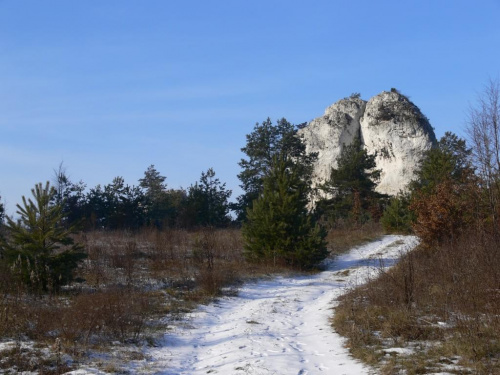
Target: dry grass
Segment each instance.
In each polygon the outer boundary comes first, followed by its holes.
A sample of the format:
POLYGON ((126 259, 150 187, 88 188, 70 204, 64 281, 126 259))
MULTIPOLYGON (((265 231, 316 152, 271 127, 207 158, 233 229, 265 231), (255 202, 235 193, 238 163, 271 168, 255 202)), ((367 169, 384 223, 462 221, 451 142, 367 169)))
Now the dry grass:
MULTIPOLYGON (((239 284, 247 280, 296 271, 288 269, 284 266, 265 263, 247 263, 243 255, 243 244, 240 229, 203 229, 192 231, 172 230, 163 231, 149 230, 133 233, 120 231, 114 232, 89 232, 80 234, 76 240, 83 243, 89 257, 80 265, 76 276, 83 281, 66 287, 58 295, 34 296, 27 293, 21 285, 16 283, 8 269, 2 269, 0 273, 0 337, 12 339, 17 343, 35 342, 43 348, 51 348, 49 352, 27 347, 16 347, 0 354, 5 360, 0 360, 0 370, 14 368, 18 371, 36 371, 40 373, 55 374, 68 369, 67 362, 61 360, 61 355, 70 355, 75 366, 86 358, 90 352, 111 350, 116 351, 116 345, 126 345, 130 343, 153 342, 156 336, 165 329, 165 320, 160 318, 178 319, 201 303, 205 303, 217 296, 235 293, 239 284), (30 361, 25 360, 30 354, 34 359, 30 361), (54 351, 56 341, 59 349, 54 351)), ((328 236, 332 253, 337 253, 381 235, 380 226, 370 225, 351 230, 345 229, 335 229, 328 236)), ((104 361, 101 367, 115 366, 119 364, 104 361)))
POLYGON ((80 234, 76 240, 84 245, 88 255, 77 271, 77 278, 84 281, 75 283, 65 288, 57 295, 35 296, 28 294, 21 284, 16 283, 8 268, 0 269, 0 337, 20 343, 35 342, 45 348, 51 348, 50 353, 38 351, 32 348, 14 348, 0 354, 0 371, 13 368, 17 371, 35 371, 50 374, 67 369, 65 363, 58 363, 53 347, 57 339, 61 354, 71 355, 76 366, 79 360, 83 361, 90 351, 107 351, 111 343, 125 345, 129 343, 151 342, 165 327, 164 318, 177 319, 198 305, 223 294, 234 294, 240 282, 287 271, 284 267, 267 264, 249 264, 244 259, 241 232, 236 229, 201 229, 196 231, 176 230, 145 230, 137 233, 123 232, 89 232, 80 234), (30 355, 38 360, 25 361, 26 357, 30 355))
MULTIPOLYGON (((0 271, 0 337, 22 343, 33 341, 51 349, 57 339, 62 353, 70 354, 74 359, 84 358, 90 350, 103 350, 112 343, 137 343, 145 340, 150 341, 162 327, 159 317, 168 316, 175 318, 193 308, 199 303, 221 294, 225 288, 237 283, 240 277, 239 270, 243 261, 241 254, 241 238, 238 230, 204 230, 193 232, 172 230, 163 232, 155 231, 145 231, 138 233, 116 232, 93 232, 81 234, 77 240, 85 245, 88 257, 78 270, 77 276, 86 282, 72 284, 56 295, 36 296, 28 294, 20 284, 16 283, 7 267, 0 271)), ((62 365, 57 365, 53 355, 43 355, 32 348, 14 349, 1 353, 0 369, 14 369, 18 371, 37 371, 41 373, 56 373, 62 365), (30 355, 39 360, 23 360, 30 355)))
POLYGON ((367 285, 354 290, 344 297, 336 310, 334 326, 338 332, 349 338, 349 347, 355 356, 371 363, 384 363, 382 368, 385 373, 396 373, 403 367, 409 374, 424 373, 438 370, 448 364, 453 364, 459 373, 468 372, 482 374, 500 373, 500 243, 494 237, 470 234, 457 242, 436 248, 419 248, 403 257, 398 265, 367 285), (389 347, 415 347, 415 353, 410 356, 387 356, 383 349, 389 347))
POLYGON ((380 223, 373 222, 369 222, 364 224, 356 226, 335 228, 331 229, 328 233, 327 237, 328 247, 332 255, 333 254, 340 254, 345 252, 352 248, 374 240, 384 234, 383 228, 380 223))

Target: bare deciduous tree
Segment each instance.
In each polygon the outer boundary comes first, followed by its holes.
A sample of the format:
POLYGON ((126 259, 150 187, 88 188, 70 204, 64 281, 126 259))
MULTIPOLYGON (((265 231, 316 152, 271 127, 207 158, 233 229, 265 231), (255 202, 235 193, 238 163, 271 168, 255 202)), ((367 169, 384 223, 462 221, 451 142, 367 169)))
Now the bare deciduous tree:
POLYGON ((468 120, 466 129, 472 149, 475 164, 488 192, 491 211, 495 223, 498 223, 498 215, 500 192, 500 84, 499 80, 490 80, 482 92, 478 95, 476 104, 469 109, 468 120))

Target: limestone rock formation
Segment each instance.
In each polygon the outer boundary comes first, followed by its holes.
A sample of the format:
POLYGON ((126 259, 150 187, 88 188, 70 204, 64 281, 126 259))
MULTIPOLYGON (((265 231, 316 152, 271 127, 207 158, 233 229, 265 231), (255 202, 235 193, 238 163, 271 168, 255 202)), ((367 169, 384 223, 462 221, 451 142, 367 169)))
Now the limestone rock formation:
POLYGON ((304 128, 298 133, 303 136, 306 144, 306 149, 307 153, 318 152, 318 159, 314 167, 314 181, 316 185, 323 182, 329 178, 332 167, 336 166, 336 160, 340 155, 344 145, 351 144, 356 137, 359 136, 360 124, 360 119, 365 109, 366 102, 358 98, 348 98, 339 101, 326 109, 325 114, 321 117, 314 119, 304 128))
POLYGON ((326 109, 324 116, 312 120, 306 127, 299 131, 299 135, 303 137, 306 144, 307 152, 318 152, 318 159, 314 168, 314 184, 317 185, 327 180, 330 176, 331 169, 337 167, 337 160, 344 146, 351 144, 356 137, 360 137, 363 146, 369 154, 376 154, 377 169, 381 169, 381 179, 376 191, 391 195, 397 194, 400 190, 404 190, 412 179, 425 151, 431 148, 435 144, 436 140, 433 130, 427 119, 415 105, 406 97, 395 90, 391 90, 375 96, 366 102, 357 96, 342 99, 326 109))

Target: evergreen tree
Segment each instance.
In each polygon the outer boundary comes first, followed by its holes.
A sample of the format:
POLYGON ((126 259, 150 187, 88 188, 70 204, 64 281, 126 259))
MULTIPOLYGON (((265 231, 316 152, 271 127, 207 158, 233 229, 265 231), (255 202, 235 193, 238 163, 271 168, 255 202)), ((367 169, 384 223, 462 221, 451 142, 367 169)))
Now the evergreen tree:
POLYGON ((1 195, 0 198, 0 227, 1 227, 4 221, 5 215, 5 209, 4 205, 1 201, 1 195))
POLYGON ((247 158, 241 160, 239 164, 242 169, 238 177, 242 183, 241 186, 245 193, 237 198, 238 202, 233 208, 238 213, 238 220, 243 221, 246 215, 246 209, 251 206, 253 201, 258 198, 263 189, 263 179, 269 172, 274 157, 280 154, 287 155, 287 163, 296 165, 303 180, 310 180, 313 169, 313 163, 317 158, 317 154, 307 154, 305 145, 302 139, 297 136, 297 127, 291 124, 284 118, 277 121, 274 126, 269 118, 260 124, 256 124, 252 133, 246 135, 247 143, 241 150, 245 153, 247 158))
POLYGON ((150 165, 144 174, 144 178, 139 179, 140 187, 144 189, 147 196, 155 197, 162 194, 166 189, 168 185, 164 183, 167 177, 160 175, 160 171, 157 171, 154 165, 150 165))
POLYGON ((352 218, 358 221, 363 221, 368 215, 371 208, 375 208, 379 199, 384 196, 375 192, 375 188, 380 177, 380 170, 376 170, 375 155, 369 155, 366 150, 361 147, 361 143, 359 137, 351 144, 344 147, 337 161, 337 168, 332 168, 330 178, 321 188, 327 194, 327 198, 322 199, 318 204, 318 211, 335 220, 342 218, 352 218))
POLYGON ((105 218, 106 222, 106 227, 110 229, 135 229, 144 224, 144 213, 143 209, 144 195, 139 187, 126 185, 123 177, 116 177, 111 184, 106 185, 103 192, 105 205, 107 210, 105 218))
POLYGON ((154 165, 150 165, 144 174, 144 178, 139 179, 140 187, 144 190, 145 200, 145 210, 148 224, 151 224, 159 228, 163 227, 164 221, 171 219, 171 215, 169 195, 167 192, 167 184, 165 183, 166 177, 161 175, 155 168, 154 165))
POLYGON ((307 209, 309 185, 302 178, 302 171, 296 166, 287 162, 289 157, 284 152, 279 155, 274 155, 268 173, 263 179, 263 190, 258 199, 255 200, 253 206, 248 208, 247 220, 243 225, 242 231, 245 241, 245 252, 248 259, 254 261, 271 260, 275 263, 283 261, 287 264, 298 268, 307 269, 313 267, 326 258, 328 252, 326 248, 325 238, 326 234, 320 226, 314 222, 307 209))
POLYGON ((460 138, 452 132, 446 132, 444 136, 439 140, 437 146, 426 152, 416 176, 416 178, 410 185, 411 190, 415 192, 428 193, 432 192, 435 187, 446 180, 453 180, 458 181, 472 172, 471 154, 471 150, 467 148, 465 140, 460 138))
POLYGON ((63 192, 62 199, 64 222, 66 227, 77 226, 82 225, 85 219, 85 211, 86 201, 85 194, 86 184, 82 181, 77 182, 79 183, 74 183, 70 181, 63 192))
POLYGON ((62 224, 68 227, 76 225, 80 225, 83 223, 85 215, 85 205, 86 205, 84 192, 86 188, 86 186, 83 181, 74 184, 70 179, 62 162, 56 171, 54 168, 54 175, 53 180, 56 193, 54 196, 54 202, 63 206, 62 210, 63 212, 64 221, 62 224))
POLYGON ((185 189, 179 188, 181 189, 170 189, 166 191, 166 198, 168 205, 165 213, 164 220, 163 224, 167 225, 171 227, 176 226, 186 227, 192 220, 187 216, 186 207, 187 197, 187 193, 185 189))
POLYGON ((107 210, 105 202, 105 198, 103 192, 102 186, 99 184, 89 190, 85 197, 85 211, 86 229, 101 229, 105 228, 106 222, 106 216, 107 210))
POLYGON ((74 270, 80 261, 86 257, 81 245, 75 244, 71 236, 75 228, 66 228, 60 224, 63 220, 62 204, 53 203, 58 192, 47 182, 44 188, 40 182, 32 190, 33 200, 22 197, 23 205, 17 205, 17 214, 21 215, 17 222, 7 217, 7 237, 0 240, 0 247, 2 256, 20 278, 25 283, 35 291, 46 291, 52 289, 56 289, 72 280, 74 270))
POLYGON ((383 213, 381 220, 383 226, 386 231, 392 233, 403 233, 407 234, 412 232, 412 226, 415 220, 415 214, 410 209, 411 197, 409 193, 401 193, 396 196, 391 198, 383 213))
POLYGON ((223 226, 228 224, 230 220, 228 216, 229 208, 228 200, 232 192, 231 190, 226 190, 226 184, 220 182, 219 178, 215 178, 215 171, 211 168, 206 172, 202 172, 200 181, 191 186, 188 190, 188 195, 185 208, 191 219, 191 226, 223 226))
POLYGON ((104 221, 104 227, 108 229, 119 229, 123 228, 124 218, 124 208, 122 204, 126 196, 126 186, 123 177, 119 176, 113 179, 112 183, 104 186, 103 191, 103 198, 105 216, 103 217, 104 221))
POLYGON ((64 198, 64 193, 67 189, 69 184, 70 184, 70 180, 67 174, 66 169, 62 161, 59 165, 58 170, 54 169, 53 181, 56 192, 54 199, 57 204, 61 204, 64 198))
POLYGON ((145 221, 144 205, 145 197, 143 192, 139 187, 127 185, 122 177, 115 177, 111 183, 102 187, 98 185, 90 190, 86 197, 86 212, 87 226, 92 228, 109 229, 136 229, 143 225, 145 221))

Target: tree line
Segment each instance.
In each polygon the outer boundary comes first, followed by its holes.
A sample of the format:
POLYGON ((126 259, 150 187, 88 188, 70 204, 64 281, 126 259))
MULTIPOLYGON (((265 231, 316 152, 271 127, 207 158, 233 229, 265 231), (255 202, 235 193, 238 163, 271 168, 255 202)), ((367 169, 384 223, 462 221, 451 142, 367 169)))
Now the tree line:
POLYGON ((127 184, 122 177, 115 177, 111 183, 104 185, 98 185, 86 191, 86 185, 82 182, 74 183, 68 177, 62 164, 55 172, 54 185, 55 190, 54 203, 62 206, 65 217, 65 226, 77 225, 86 230, 116 230, 120 229, 133 230, 145 227, 154 227, 160 229, 171 227, 190 228, 206 226, 220 227, 228 225, 231 220, 229 214, 229 199, 231 192, 216 176, 215 171, 211 168, 202 173, 199 180, 186 189, 169 189, 165 183, 166 179, 153 165, 149 166, 137 186, 127 184))
MULTIPOLYGON (((71 247, 70 233, 78 229, 95 230, 137 229, 145 227, 164 229, 171 227, 190 228, 241 225, 245 244, 245 255, 249 261, 278 263, 302 269, 317 266, 328 254, 325 238, 327 230, 334 227, 350 227, 381 219, 387 231, 414 232, 429 244, 457 238, 470 224, 497 233, 500 208, 500 141, 498 95, 498 83, 492 83, 479 102, 479 107, 471 111, 468 131, 473 147, 469 149, 465 140, 448 131, 433 149, 426 153, 415 179, 405 191, 393 198, 375 192, 380 175, 375 163, 375 155, 371 155, 362 147, 360 137, 350 145, 344 145, 336 167, 331 170, 330 178, 314 190, 311 183, 314 163, 318 154, 307 153, 304 140, 297 135, 303 124, 293 125, 283 117, 274 124, 269 118, 255 125, 253 131, 246 136, 246 145, 241 149, 245 156, 239 163, 241 170, 239 177, 243 191, 234 204, 229 202, 231 191, 216 177, 213 168, 203 172, 199 180, 187 189, 168 189, 165 177, 151 164, 137 186, 127 185, 122 177, 116 177, 110 184, 97 186, 87 191, 84 182, 71 182, 62 165, 56 172, 53 186, 38 184, 33 191, 34 200, 23 198, 23 204, 17 206, 20 218, 17 222, 9 218, 0 245, 0 256, 22 264, 27 282, 30 266, 32 272, 40 258, 37 253, 60 254, 59 247, 73 253, 66 263, 73 269, 81 258, 79 249, 71 247), (33 228, 40 228, 40 219, 44 229, 35 236, 33 228), (231 209, 235 214, 235 220, 228 215, 231 209), (52 236, 49 246, 45 240, 52 236), (57 235, 50 234, 57 229, 57 235)), ((45 260, 44 267, 58 270, 57 261, 45 260)), ((59 280, 70 280, 64 276, 61 270, 59 280)), ((0 217, 5 214, 0 205, 0 217)), ((47 280, 41 286, 47 288, 47 280)))

